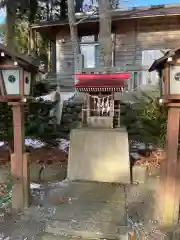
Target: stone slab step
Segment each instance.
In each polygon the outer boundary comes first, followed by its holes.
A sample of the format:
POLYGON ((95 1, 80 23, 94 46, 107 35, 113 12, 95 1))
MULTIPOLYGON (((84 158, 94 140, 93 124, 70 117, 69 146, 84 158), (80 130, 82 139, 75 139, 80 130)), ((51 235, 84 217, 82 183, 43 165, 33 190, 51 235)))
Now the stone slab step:
POLYGON ((97 183, 73 182, 68 184, 68 187, 62 187, 58 189, 51 190, 51 199, 54 201, 50 204, 53 204, 55 208, 55 211, 51 219, 55 220, 64 221, 72 220, 79 222, 110 222, 115 225, 124 226, 126 225, 126 216, 125 199, 124 190, 123 186, 104 183, 97 183))
MULTIPOLYGON (((24 221, 28 222, 29 219, 44 220, 45 222, 44 232, 48 234, 57 235, 61 237, 65 237, 69 236, 74 238, 78 237, 83 239, 116 239, 120 236, 124 236, 124 234, 128 232, 126 225, 127 225, 125 201, 124 186, 117 184, 79 182, 71 182, 67 180, 51 188, 44 190, 43 200, 40 208, 36 210, 36 205, 29 209, 25 217, 24 221)), ((47 239, 47 234, 43 239, 47 239)))
MULTIPOLYGON (((78 240, 82 239, 82 240, 84 239, 82 238, 81 238, 73 236, 63 236, 55 235, 47 233, 44 232, 44 233, 36 237, 36 240, 78 240)), ((117 238, 113 239, 108 239, 111 240, 128 240, 128 238, 127 234, 119 236, 117 238)), ((89 239, 87 238, 83 240, 96 240, 98 239, 96 238, 92 239, 92 238, 89 239)))
POLYGON ((69 201, 65 199, 65 202, 58 205, 56 205, 56 210, 53 216, 52 215, 52 219, 57 220, 67 221, 68 220, 80 221, 95 222, 110 222, 114 224, 122 225, 126 225, 126 220, 125 203, 118 203, 120 204, 114 203, 103 202, 93 201, 85 201, 73 200, 69 201))
POLYGON ((104 201, 114 203, 126 202, 125 201, 124 188, 125 187, 119 184, 105 183, 86 182, 82 182, 78 181, 76 182, 69 182, 68 186, 69 187, 64 189, 64 197, 67 198, 78 199, 76 200, 104 201))
POLYGON ((78 240, 78 238, 67 237, 65 236, 60 236, 47 233, 42 233, 44 234, 40 234, 40 235, 36 237, 36 240, 73 240, 71 239, 75 240, 78 240))
POLYGON ((124 226, 118 226, 109 222, 110 223, 84 222, 78 222, 71 220, 73 221, 52 221, 50 225, 50 222, 45 229, 45 233, 47 234, 51 234, 57 236, 66 237, 70 237, 70 239, 73 235, 73 239, 79 238, 86 239, 122 239, 119 237, 125 236, 127 235, 129 231, 128 227, 124 226))

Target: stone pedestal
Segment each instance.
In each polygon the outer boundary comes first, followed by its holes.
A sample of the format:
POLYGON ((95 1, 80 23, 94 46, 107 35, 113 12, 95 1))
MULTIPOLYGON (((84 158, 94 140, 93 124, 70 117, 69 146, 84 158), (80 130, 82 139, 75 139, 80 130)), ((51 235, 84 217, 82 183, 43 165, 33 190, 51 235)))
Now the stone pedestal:
POLYGON ((133 182, 144 183, 147 179, 148 174, 147 167, 148 166, 134 165, 132 168, 132 180, 133 182))
POLYGON ((111 129, 91 129, 82 128, 73 130, 70 135, 70 145, 68 163, 68 168, 67 179, 74 181, 78 180, 85 181, 112 182, 117 183, 125 183, 130 182, 130 172, 129 153, 128 134, 125 128, 111 129))

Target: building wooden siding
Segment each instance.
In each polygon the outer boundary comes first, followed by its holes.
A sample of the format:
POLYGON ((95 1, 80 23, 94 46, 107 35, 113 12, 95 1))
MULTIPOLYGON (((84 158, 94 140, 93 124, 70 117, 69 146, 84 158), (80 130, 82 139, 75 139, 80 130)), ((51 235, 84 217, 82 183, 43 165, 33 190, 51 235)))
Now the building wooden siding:
POLYGON ((142 51, 147 50, 152 50, 169 49, 174 47, 180 44, 180 17, 174 17, 170 18, 169 17, 165 18, 150 18, 138 20, 132 20, 128 22, 126 21, 122 21, 122 24, 117 28, 116 32, 115 55, 115 62, 116 66, 124 66, 128 64, 136 65, 137 64, 141 64, 142 60, 142 51))
MULTIPOLYGON (((149 18, 139 19, 123 20, 116 22, 115 31, 115 55, 114 53, 116 67, 124 67, 128 66, 142 64, 142 51, 147 50, 153 50, 168 49, 173 48, 180 45, 180 16, 175 16, 171 17, 163 17, 149 18)), ((56 47, 57 59, 56 69, 59 76, 63 85, 74 85, 74 80, 73 76, 74 72, 73 54, 72 47, 70 39, 69 31, 63 31, 57 35, 56 47)))

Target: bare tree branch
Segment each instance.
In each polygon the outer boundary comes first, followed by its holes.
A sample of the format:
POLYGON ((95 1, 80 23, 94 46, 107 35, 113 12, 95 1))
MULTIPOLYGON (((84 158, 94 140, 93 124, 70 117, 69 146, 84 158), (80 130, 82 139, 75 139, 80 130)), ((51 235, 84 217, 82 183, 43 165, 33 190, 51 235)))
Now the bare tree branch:
POLYGON ((99 12, 98 11, 94 11, 91 15, 88 15, 81 19, 77 22, 73 25, 77 25, 87 19, 94 15, 95 15, 99 12))

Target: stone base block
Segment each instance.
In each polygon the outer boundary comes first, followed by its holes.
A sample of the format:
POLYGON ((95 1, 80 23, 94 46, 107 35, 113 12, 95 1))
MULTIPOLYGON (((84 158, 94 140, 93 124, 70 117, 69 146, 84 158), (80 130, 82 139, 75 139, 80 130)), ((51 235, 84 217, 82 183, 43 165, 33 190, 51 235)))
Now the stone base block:
POLYGON ((128 134, 125 128, 111 129, 91 129, 82 128, 73 130, 70 135, 70 143, 68 163, 68 167, 67 178, 72 181, 78 181, 76 180, 86 181, 109 182, 121 183, 125 183, 130 182, 130 172, 129 153, 128 134))
POLYGON ((147 179, 148 174, 147 167, 147 166, 134 165, 132 168, 132 181, 135 182, 144 183, 147 179))

